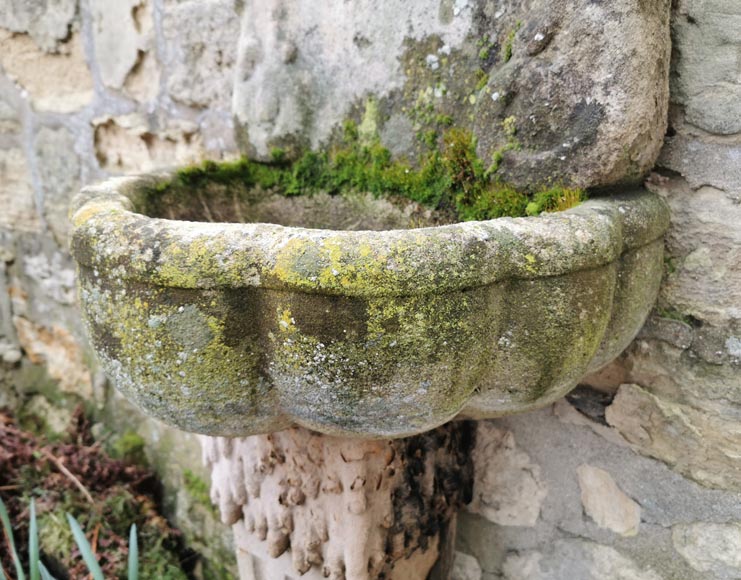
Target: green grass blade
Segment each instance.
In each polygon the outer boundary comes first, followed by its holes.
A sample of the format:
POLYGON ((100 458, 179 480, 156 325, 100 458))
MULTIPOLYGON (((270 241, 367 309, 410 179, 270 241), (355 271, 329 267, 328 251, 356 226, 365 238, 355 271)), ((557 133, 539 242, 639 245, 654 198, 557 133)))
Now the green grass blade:
POLYGON ((88 568, 88 569, 94 580, 105 580, 101 569, 86 537, 78 522, 69 514, 66 515, 76 543, 88 568))
POLYGON ((132 524, 130 530, 128 565, 128 580, 138 580, 138 545, 136 524, 132 524))
POLYGON ((4 504, 0 498, 0 518, 6 537, 7 542, 9 545, 13 559, 13 561, 16 571, 17 580, 25 580, 25 577, 19 556, 16 549, 12 528, 8 514, 8 513, 4 504))
POLYGON ((40 559, 39 558, 39 551, 38 530, 35 506, 35 502, 32 498, 30 506, 29 542, 29 573, 31 580, 39 580, 40 575, 39 570, 40 559))
POLYGON ((39 569, 41 577, 41 580, 55 580, 54 578, 49 572, 41 561, 39 563, 39 569))

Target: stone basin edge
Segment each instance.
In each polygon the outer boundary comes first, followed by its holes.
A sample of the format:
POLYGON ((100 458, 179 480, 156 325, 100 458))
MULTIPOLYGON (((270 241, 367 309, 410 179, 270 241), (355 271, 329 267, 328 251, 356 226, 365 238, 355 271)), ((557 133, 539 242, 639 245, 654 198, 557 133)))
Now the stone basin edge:
POLYGON ((609 197, 595 198, 567 211, 531 217, 508 218, 402 230, 368 231, 341 231, 292 227, 261 223, 191 222, 149 217, 135 212, 134 200, 144 192, 172 178, 172 171, 112 178, 81 190, 73 199, 70 212, 73 227, 70 249, 80 265, 115 274, 118 278, 177 288, 256 287, 321 294, 367 297, 438 293, 478 287, 512 279, 532 279, 597 268, 618 260, 623 253, 648 245, 663 236, 669 225, 669 208, 659 196, 638 187, 609 197))

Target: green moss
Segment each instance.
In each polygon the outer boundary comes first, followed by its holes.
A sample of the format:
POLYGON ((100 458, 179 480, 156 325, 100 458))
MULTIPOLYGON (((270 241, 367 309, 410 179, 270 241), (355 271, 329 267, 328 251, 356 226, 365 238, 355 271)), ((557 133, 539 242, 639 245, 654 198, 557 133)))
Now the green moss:
POLYGON ((558 185, 537 192, 534 196, 532 201, 527 204, 526 211, 526 215, 538 215, 543 212, 548 212, 563 211, 577 205, 583 201, 586 196, 584 190, 577 188, 569 188, 558 185))
POLYGON ((211 502, 209 486, 205 481, 189 469, 185 469, 183 473, 185 488, 193 501, 209 509, 210 511, 215 512, 215 508, 211 502))
POLYGON ((147 465, 147 458, 145 452, 146 442, 139 434, 132 430, 128 430, 113 440, 108 447, 109 452, 112 457, 136 464, 143 465, 147 465))
POLYGON ((501 56, 504 63, 508 62, 512 58, 514 46, 514 42, 518 31, 522 26, 522 22, 518 21, 515 27, 508 34, 502 47, 502 51, 501 56))
MULTIPOLYGON (((488 219, 505 216, 525 216, 529 201, 525 192, 517 192, 510 186, 493 179, 507 151, 518 149, 516 118, 508 117, 502 123, 502 131, 508 140, 494 155, 488 168, 476 153, 477 143, 471 132, 457 128, 424 130, 417 134, 427 151, 416 166, 403 159, 395 160, 375 134, 378 107, 375 101, 368 101, 362 125, 351 122, 344 123, 342 142, 327 150, 306 152, 293 162, 288 162, 282 151, 274 152, 272 163, 259 163, 245 158, 223 163, 208 161, 199 166, 185 168, 177 173, 169 189, 156 188, 144 202, 146 214, 163 215, 165 208, 178 201, 171 196, 193 196, 193 190, 211 184, 240 183, 248 189, 257 186, 267 189, 276 189, 288 196, 324 192, 334 195, 356 192, 368 192, 378 196, 396 196, 409 199, 432 208, 454 212, 459 220, 488 219)), ((542 191, 532 202, 530 215, 572 206, 555 203, 557 197, 543 197, 542 191)), ((453 120, 447 115, 434 116, 429 112, 430 120, 440 127, 448 126, 453 120)), ((194 254, 187 257, 171 256, 173 268, 184 259, 201 261, 202 256, 194 254)), ((479 83, 487 84, 488 78, 484 72, 479 83)), ((214 247, 204 248, 201 253, 213 253, 214 247)), ((561 188, 562 194, 572 191, 561 188)))
POLYGON ((477 82, 475 88, 476 91, 479 91, 485 87, 488 83, 489 79, 489 75, 480 68, 477 72, 477 82))
POLYGON ((682 313, 675 308, 671 307, 657 307, 656 310, 657 315, 662 318, 679 321, 691 326, 692 326, 692 317, 688 315, 682 313))

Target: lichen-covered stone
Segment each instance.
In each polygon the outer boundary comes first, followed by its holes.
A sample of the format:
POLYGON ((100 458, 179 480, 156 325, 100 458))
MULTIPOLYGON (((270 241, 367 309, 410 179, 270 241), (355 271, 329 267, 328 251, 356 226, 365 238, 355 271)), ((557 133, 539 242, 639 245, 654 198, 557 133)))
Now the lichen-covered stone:
MULTIPOLYGON (((156 219, 137 213, 167 175, 118 179, 82 191, 73 204, 73 251, 80 265, 80 287, 92 338, 106 368, 121 389, 153 415, 186 429, 209 434, 236 435, 273 431, 295 424, 328 433, 399 437, 425 431, 458 415, 493 416, 543 405, 563 395, 580 379, 608 333, 619 333, 618 346, 638 331, 651 300, 613 301, 619 277, 635 278, 630 288, 656 287, 661 261, 660 239, 668 220, 663 202, 645 192, 592 201, 567 212, 534 218, 505 219, 408 230, 354 231, 290 228, 272 224, 203 223, 156 219), (634 259, 647 251, 647 261, 634 259), (614 325, 610 319, 632 323, 614 325)), ((209 217, 209 205, 196 192, 189 195, 191 207, 209 217)), ((236 215, 249 215, 249 207, 233 204, 236 215)), ((620 351, 608 345, 608 360, 620 351)), ((230 200, 235 184, 222 191, 230 200)), ((365 228, 360 214, 354 228, 365 228)))
POLYGON ((659 152, 666 126, 669 66, 669 0, 601 2, 552 0, 493 2, 442 1, 408 2, 379 9, 376 2, 293 2, 289 10, 278 0, 245 1, 232 109, 241 126, 245 152, 267 159, 272 147, 326 147, 347 117, 356 117, 366 135, 379 134, 383 143, 399 157, 418 157, 448 123, 473 130, 481 158, 497 165, 497 176, 523 189, 564 182, 579 186, 599 186, 637 180, 650 168, 659 152))

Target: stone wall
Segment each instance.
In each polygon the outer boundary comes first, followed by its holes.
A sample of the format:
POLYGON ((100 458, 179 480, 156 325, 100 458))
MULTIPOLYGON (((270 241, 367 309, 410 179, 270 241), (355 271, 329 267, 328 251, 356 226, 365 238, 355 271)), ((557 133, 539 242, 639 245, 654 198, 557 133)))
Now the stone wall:
POLYGON ((741 338, 741 14, 741 5, 734 0, 676 1, 672 25, 673 48, 670 121, 663 151, 646 185, 663 196, 672 209, 672 226, 666 241, 665 276, 658 305, 640 335, 618 361, 583 382, 588 384, 550 409, 479 425, 476 498, 460 521, 458 579, 555 580, 696 580, 741 578, 741 338))
MULTIPOLYGON (((42 411, 50 429, 64 429, 64 421, 76 404, 85 403, 105 424, 105 429, 118 434, 135 431, 146 439, 148 457, 164 479, 168 511, 185 531, 191 546, 227 568, 235 567, 230 532, 220 524, 207 498, 207 473, 201 465, 198 440, 145 418, 114 393, 98 370, 86 345, 76 304, 74 267, 67 250, 69 198, 83 185, 109 175, 235 154, 229 101, 239 26, 238 2, 233 0, 31 0, 0 0, 0 405, 42 411)), ((212 577, 222 577, 226 572, 212 564, 212 577)))
MULTIPOLYGON (((673 224, 667 240, 666 275, 657 309, 634 344, 615 364, 584 381, 589 385, 546 410, 478 425, 475 499, 460 519, 456 579, 521 580, 687 580, 741 578, 741 225, 741 8, 736 0, 678 0, 673 11, 673 55, 669 128, 659 163, 647 184, 670 202, 673 224)), ((193 482, 203 477, 197 440, 143 417, 118 397, 99 372, 86 346, 75 303, 74 269, 67 252, 66 206, 72 193, 82 185, 112 174, 235 154, 231 106, 233 79, 250 22, 241 22, 240 0, 0 0, 0 406, 39 405, 62 416, 78 402, 85 402, 114 433, 134 429, 147 439, 147 453, 166 481, 170 511, 197 547, 222 563, 231 556, 229 532, 218 524, 193 482)), ((455 15, 468 2, 440 2, 455 15)), ((249 84, 245 71, 235 94, 240 99, 249 84)), ((525 26, 521 34, 542 34, 525 26)), ((649 124, 663 128, 663 118, 649 124)))

